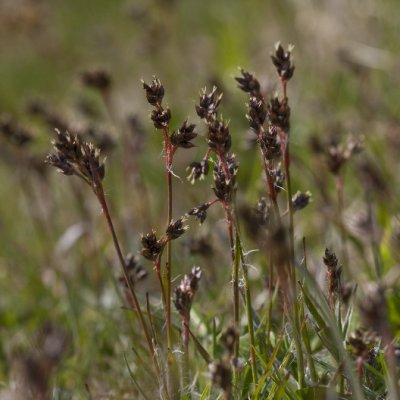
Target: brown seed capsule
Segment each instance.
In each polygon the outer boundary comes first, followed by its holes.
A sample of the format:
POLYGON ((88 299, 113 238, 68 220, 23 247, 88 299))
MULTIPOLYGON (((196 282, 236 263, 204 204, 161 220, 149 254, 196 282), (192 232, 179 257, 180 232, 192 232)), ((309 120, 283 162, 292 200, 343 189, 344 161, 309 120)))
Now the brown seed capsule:
POLYGON ((170 138, 171 144, 177 147, 184 148, 191 148, 195 146, 191 141, 192 140, 196 137, 198 133, 194 132, 195 125, 193 124, 188 125, 186 120, 184 122, 179 129, 171 134, 170 138))
POLYGON ((293 63, 291 57, 291 53, 294 47, 289 45, 287 51, 285 51, 279 42, 275 45, 275 50, 274 54, 271 54, 271 58, 274 65, 280 78, 288 81, 293 75, 295 67, 293 63))
POLYGON ((142 80, 142 85, 146 92, 146 96, 147 100, 152 106, 161 105, 164 95, 165 92, 160 80, 155 77, 153 77, 153 79, 150 85, 146 83, 142 80))
POLYGON ((162 239, 158 240, 156 236, 155 231, 152 231, 152 232, 145 235, 142 235, 141 242, 142 246, 143 246, 140 252, 143 257, 152 261, 155 261, 162 250, 166 242, 162 239))
POLYGON ((238 87, 243 91, 259 99, 263 97, 262 96, 260 92, 260 84, 256 78, 250 73, 242 69, 241 70, 242 77, 235 77, 235 79, 238 83, 238 87))
POLYGON ((84 71, 81 75, 82 83, 88 87, 96 89, 102 91, 108 90, 111 86, 111 77, 109 73, 105 70, 97 69, 98 70, 84 71))

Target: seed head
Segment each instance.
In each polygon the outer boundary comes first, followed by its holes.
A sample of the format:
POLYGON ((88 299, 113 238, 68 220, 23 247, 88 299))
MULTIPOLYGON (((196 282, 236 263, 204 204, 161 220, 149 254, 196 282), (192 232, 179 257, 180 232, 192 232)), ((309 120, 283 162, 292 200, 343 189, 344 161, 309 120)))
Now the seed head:
POLYGON ((290 127, 290 108, 288 104, 288 99, 286 98, 281 100, 276 96, 269 101, 267 106, 268 118, 272 125, 280 127, 284 132, 288 132, 290 127))
POLYGON ((83 84, 88 87, 102 91, 106 91, 110 88, 112 83, 110 74, 106 70, 97 69, 96 70, 84 71, 81 75, 81 79, 83 84))
POLYGON ((195 124, 192 124, 188 125, 186 120, 184 122, 179 129, 171 134, 170 138, 171 144, 172 144, 177 147, 186 148, 191 148, 195 146, 191 141, 192 140, 197 137, 197 133, 195 131, 194 133, 195 124))
POLYGON ((140 252, 142 256, 151 261, 155 261, 161 252, 165 244, 165 239, 160 239, 158 240, 156 236, 155 231, 154 231, 145 235, 142 235, 141 240, 142 248, 140 252))
POLYGON ((159 79, 154 76, 152 81, 150 85, 146 83, 142 80, 142 85, 146 92, 146 96, 147 100, 152 106, 161 105, 164 95, 165 92, 163 87, 159 79))
POLYGON ((328 288, 328 293, 331 300, 331 305, 334 306, 334 301, 341 293, 341 274, 342 270, 341 266, 338 266, 338 260, 335 253, 331 252, 327 247, 325 251, 325 256, 323 257, 323 261, 327 268, 328 288))
POLYGON ((0 120, 0 134, 9 142, 14 145, 18 147, 23 147, 33 141, 32 135, 25 129, 16 124, 12 119, 4 116, 2 116, 0 120))
POLYGON ((57 131, 57 140, 52 141, 56 153, 47 155, 45 162, 56 167, 60 172, 66 175, 75 175, 83 179, 94 188, 95 184, 98 180, 103 181, 105 174, 105 170, 104 161, 100 161, 100 150, 94 147, 93 144, 81 141, 78 136, 72 136, 67 132, 63 132, 57 131))
POLYGON ((188 228, 188 226, 183 225, 184 221, 186 221, 186 217, 182 217, 175 221, 174 223, 173 219, 168 226, 166 231, 166 235, 168 239, 173 240, 178 238, 185 233, 185 232, 188 228))
POLYGON ((210 203, 205 203, 197 207, 193 208, 189 210, 188 215, 195 216, 199 221, 201 225, 205 220, 207 216, 207 211, 210 206, 210 203))
POLYGON ((228 123, 222 120, 213 120, 209 121, 208 126, 208 146, 213 149, 223 154, 227 153, 230 149, 231 145, 231 136, 229 132, 229 128, 228 123))
POLYGON ((278 41, 275 47, 275 52, 271 56, 272 61, 275 67, 280 78, 287 81, 293 76, 294 71, 295 67, 292 60, 291 53, 293 49, 293 45, 289 45, 286 52, 278 41))
POLYGON ((151 112, 151 119, 153 122, 156 129, 162 129, 167 127, 171 118, 171 113, 169 109, 170 108, 164 109, 160 107, 155 109, 151 112))
POLYGON ((212 382, 220 387, 223 391, 225 395, 225 398, 230 399, 232 391, 232 374, 230 366, 223 362, 219 361, 209 365, 209 370, 211 377, 212 382))
POLYGON ((213 190, 217 198, 221 200, 225 204, 231 203, 233 194, 237 187, 236 184, 236 176, 238 169, 238 167, 235 161, 234 155, 232 155, 226 159, 230 176, 229 178, 226 177, 222 162, 221 160, 215 163, 214 168, 213 174, 214 184, 213 190))
POLYGON ((279 138, 277 134, 277 130, 272 126, 270 126, 267 131, 263 131, 259 139, 262 152, 266 161, 270 161, 274 159, 279 158, 281 154, 281 148, 279 138))
POLYGON ((292 200, 293 211, 298 211, 304 209, 312 200, 312 195, 310 191, 306 191, 305 193, 298 191, 297 193, 293 195, 292 200))
POLYGON ((217 112, 218 107, 221 102, 223 94, 217 95, 217 87, 214 86, 211 92, 208 95, 205 87, 200 94, 200 98, 199 105, 196 105, 196 111, 199 117, 203 119, 210 120, 214 118, 217 112))
POLYGON ((265 121, 267 116, 267 113, 264 101, 263 99, 260 99, 252 95, 249 99, 248 108, 248 112, 245 117, 248 119, 250 126, 256 133, 260 132, 265 121))
MULTIPOLYGON (((148 274, 139 263, 139 262, 138 258, 131 253, 129 253, 125 258, 125 262, 131 282, 134 285, 143 280, 147 277, 148 274)), ((128 287, 125 279, 122 275, 119 279, 120 283, 124 285, 127 290, 128 287)))
POLYGON ((238 83, 238 87, 243 91, 250 94, 253 97, 260 98, 258 99, 262 98, 262 96, 260 92, 260 85, 257 79, 250 73, 242 69, 241 70, 242 77, 235 77, 235 79, 238 83))
POLYGON ((229 358, 233 356, 234 352, 235 344, 237 342, 238 338, 238 334, 236 330, 232 327, 230 327, 221 335, 221 340, 224 346, 229 358))
POLYGON ((193 185, 196 180, 203 180, 206 175, 208 174, 209 170, 209 164, 208 160, 204 159, 199 162, 192 162, 186 169, 191 171, 187 178, 193 185))
POLYGON ((177 310, 181 315, 182 317, 186 318, 190 315, 190 311, 193 299, 199 286, 199 282, 201 278, 202 272, 199 266, 194 266, 190 274, 189 275, 185 275, 180 284, 175 290, 174 295, 174 304, 177 310))

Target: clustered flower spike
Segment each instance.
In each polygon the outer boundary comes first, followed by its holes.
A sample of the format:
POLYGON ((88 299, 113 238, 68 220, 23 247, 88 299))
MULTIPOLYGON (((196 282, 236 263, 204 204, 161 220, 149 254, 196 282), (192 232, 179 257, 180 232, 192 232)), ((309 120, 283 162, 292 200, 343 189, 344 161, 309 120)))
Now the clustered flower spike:
POLYGON ((325 256, 323 257, 323 261, 327 268, 328 286, 328 291, 329 295, 337 297, 341 294, 341 274, 342 270, 341 266, 338 266, 338 260, 335 253, 331 252, 327 247, 325 251, 325 256))
POLYGON ((311 192, 310 191, 306 191, 305 193, 299 191, 293 195, 292 200, 293 209, 294 211, 298 211, 303 209, 311 202, 312 196, 311 192))
POLYGON ((195 265, 189 275, 185 275, 180 284, 175 290, 174 295, 174 304, 177 310, 183 318, 187 321, 189 320, 190 311, 192 304, 193 299, 198 289, 202 273, 201 268, 195 265))
POLYGON ((263 125, 267 117, 267 113, 265 105, 264 100, 254 96, 250 96, 248 104, 248 112, 245 117, 248 119, 251 130, 252 129, 257 133, 263 130, 263 125))
POLYGON ((151 261, 155 261, 162 251, 165 245, 165 240, 164 238, 158 240, 154 231, 142 236, 141 240, 142 248, 140 252, 142 256, 151 261))
POLYGON ((142 79, 142 85, 146 92, 146 96, 147 100, 152 106, 161 105, 165 92, 164 88, 161 83, 159 79, 155 77, 153 77, 153 81, 149 84, 145 83, 142 79))
POLYGON ((238 87, 243 91, 250 94, 253 97, 258 98, 262 98, 262 96, 260 90, 260 84, 258 80, 250 73, 242 69, 241 70, 242 77, 235 77, 235 79, 238 83, 238 87))
POLYGON ((196 180, 203 180, 206 175, 208 174, 209 170, 209 161, 206 159, 204 159, 199 162, 192 162, 186 169, 191 171, 187 178, 193 185, 196 180))
POLYGON ((92 143, 83 142, 76 136, 72 136, 67 132, 63 132, 57 131, 57 140, 52 141, 55 150, 55 154, 48 154, 46 158, 45 162, 57 168, 59 172, 63 173, 65 175, 75 175, 85 180, 93 189, 96 183, 103 180, 105 175, 105 170, 104 161, 100 161, 100 150, 94 147, 92 143))
POLYGON ((225 174, 223 161, 219 160, 215 163, 214 168, 213 174, 214 184, 213 190, 217 198, 225 204, 230 204, 232 201, 233 194, 236 189, 236 176, 238 169, 235 159, 234 155, 232 155, 226 159, 226 162, 230 178, 227 179, 225 174))
POLYGON ((31 134, 26 130, 18 125, 11 119, 7 117, 2 116, 0 120, 0 135, 4 137, 7 141, 17 146, 18 147, 22 147, 32 142, 33 138, 31 134))
POLYGON ((191 141, 192 140, 197 137, 197 133, 195 131, 194 133, 195 125, 196 124, 190 124, 188 125, 187 121, 184 121, 184 122, 179 129, 171 134, 170 139, 171 144, 177 147, 186 148, 191 148, 195 146, 191 141))
POLYGON ((169 240, 173 240, 178 238, 185 233, 185 232, 188 228, 188 226, 183 224, 186 219, 185 217, 181 217, 176 221, 174 223, 173 219, 168 226, 166 231, 166 235, 169 240))
POLYGON ((226 154, 230 150, 231 146, 231 136, 229 132, 229 127, 227 122, 221 119, 219 120, 213 120, 208 123, 208 146, 217 152, 222 154, 226 154))
POLYGON ((188 215, 195 216, 199 221, 201 225, 205 220, 207 216, 207 211, 210 206, 210 203, 205 203, 197 207, 193 208, 189 210, 188 215))
MULTIPOLYGON (((134 285, 143 280, 147 277, 148 274, 139 263, 138 258, 131 253, 129 253, 125 258, 125 263, 132 285, 134 285)), ((126 277, 122 276, 119 279, 120 283, 127 289, 128 289, 127 283, 125 278, 126 277)))
POLYGON ((99 69, 94 70, 84 71, 81 75, 81 79, 83 84, 88 87, 99 90, 103 92, 109 90, 112 84, 111 76, 107 71, 99 69))
POLYGON ((205 87, 200 94, 200 98, 199 105, 196 105, 196 111, 199 117, 206 120, 209 120, 214 118, 217 112, 218 106, 220 105, 223 95, 222 93, 217 96, 217 87, 214 86, 211 92, 208 95, 205 87))
POLYGON ((267 108, 268 118, 271 124, 271 125, 279 127, 285 132, 288 132, 290 128, 290 108, 288 104, 288 100, 289 99, 285 98, 281 100, 277 97, 279 96, 275 96, 268 102, 267 108))
POLYGON ((286 52, 278 41, 275 47, 275 52, 271 56, 272 61, 276 69, 279 76, 282 80, 288 81, 293 75, 295 67, 292 60, 291 53, 294 47, 290 44, 286 52))

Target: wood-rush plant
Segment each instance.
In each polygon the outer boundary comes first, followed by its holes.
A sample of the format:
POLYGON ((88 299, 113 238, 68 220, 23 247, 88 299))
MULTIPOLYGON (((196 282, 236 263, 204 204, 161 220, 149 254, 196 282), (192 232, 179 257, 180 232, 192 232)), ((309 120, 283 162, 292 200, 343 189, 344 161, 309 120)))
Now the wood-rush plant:
MULTIPOLYGON (((296 214, 312 202, 311 192, 294 190, 291 175, 291 131, 288 83, 295 74, 291 46, 286 50, 278 43, 271 57, 281 84, 281 92, 266 100, 259 82, 254 75, 242 69, 236 80, 240 89, 248 95, 246 116, 259 148, 265 181, 264 193, 253 209, 240 210, 236 203, 239 168, 236 155, 232 151, 231 127, 221 116, 222 95, 216 87, 202 90, 195 111, 204 124, 207 147, 201 160, 190 162, 188 179, 192 184, 207 177, 212 171, 212 197, 199 200, 199 204, 178 218, 172 216, 173 194, 172 182, 174 157, 178 149, 189 149, 198 135, 194 125, 185 121, 175 131, 170 128, 171 112, 163 103, 165 89, 155 76, 150 83, 142 82, 147 100, 152 108, 150 118, 162 137, 167 193, 167 214, 164 233, 160 235, 153 229, 141 237, 141 256, 151 262, 157 278, 165 325, 159 328, 155 321, 154 305, 149 301, 149 294, 142 305, 135 287, 146 273, 132 255, 124 256, 113 223, 104 192, 105 164, 96 148, 79 137, 59 130, 53 143, 55 152, 47 156, 46 162, 68 176, 75 175, 89 185, 98 200, 110 231, 122 272, 127 306, 136 313, 152 363, 157 385, 146 390, 142 387, 138 393, 145 399, 154 398, 156 390, 160 399, 345 399, 398 398, 398 367, 396 363, 396 348, 388 317, 384 281, 380 281, 364 292, 369 294, 359 303, 360 318, 370 330, 355 329, 355 286, 348 282, 350 265, 347 249, 347 234, 343 220, 343 180, 339 172, 346 161, 360 150, 358 145, 330 146, 325 152, 329 169, 336 176, 337 218, 342 244, 342 260, 329 248, 319 260, 322 269, 325 264, 327 290, 320 287, 307 264, 307 246, 304 238, 301 252, 295 236, 296 214), (175 281, 179 265, 172 265, 172 250, 179 251, 171 242, 181 237, 188 228, 185 221, 191 216, 204 225, 210 207, 220 204, 226 228, 227 256, 218 261, 222 269, 230 266, 230 273, 224 275, 231 286, 231 313, 205 322, 196 312, 196 294, 203 291, 208 272, 205 266, 195 266, 179 280, 175 281), (251 235, 260 250, 260 262, 265 268, 267 297, 255 308, 249 273, 249 252, 245 251, 247 238, 240 225, 241 220, 244 227, 250 226, 251 235), (201 332, 194 328, 201 325, 201 332)), ((86 84, 99 90, 109 106, 109 82, 104 75, 84 75, 86 84)), ((384 274, 380 266, 376 275, 380 280, 384 274)), ((374 242, 375 255, 379 253, 378 243, 374 242)))

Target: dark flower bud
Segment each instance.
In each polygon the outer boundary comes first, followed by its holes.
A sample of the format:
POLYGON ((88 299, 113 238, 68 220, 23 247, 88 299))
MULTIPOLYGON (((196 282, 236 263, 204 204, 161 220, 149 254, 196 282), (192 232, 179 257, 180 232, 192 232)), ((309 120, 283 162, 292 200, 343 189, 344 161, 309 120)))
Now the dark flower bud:
POLYGON ((312 195, 311 192, 308 191, 304 193, 303 193, 299 191, 297 193, 293 195, 292 200, 292 204, 294 211, 298 211, 303 209, 310 203, 312 195))
POLYGON ((230 399, 232 394, 232 374, 230 366, 225 363, 221 362, 217 362, 209 365, 209 369, 211 377, 212 382, 221 388, 224 392, 225 398, 230 399))
POLYGON ((202 224, 205 220, 207 216, 207 211, 210 206, 210 203, 204 203, 198 207, 192 208, 188 213, 189 215, 194 216, 200 221, 200 224, 202 224))
POLYGON ((229 131, 228 123, 222 120, 213 120, 208 123, 208 146, 213 149, 224 154, 230 150, 231 144, 231 137, 229 131))
POLYGON ((190 170, 190 174, 187 178, 193 185, 196 180, 203 180, 206 175, 208 174, 209 170, 209 164, 208 160, 204 159, 199 162, 192 162, 187 168, 187 170, 190 170))
MULTIPOLYGON (((137 257, 136 257, 131 253, 129 253, 125 258, 125 264, 132 284, 134 285, 139 282, 146 278, 148 274, 139 263, 139 261, 137 257)), ((128 287, 124 276, 120 276, 119 280, 127 289, 128 287)))
POLYGON ((347 342, 350 351, 354 356, 359 357, 365 359, 369 358, 370 353, 373 352, 374 347, 378 339, 376 333, 370 330, 357 329, 349 338, 347 342))
POLYGON ((279 138, 276 129, 271 125, 267 131, 263 131, 259 140, 263 155, 266 160, 269 161, 279 157, 281 154, 281 148, 279 138))
POLYGON ((32 142, 33 138, 31 134, 26 130, 18 125, 10 118, 1 116, 0 125, 0 134, 8 141, 18 147, 22 147, 32 142))
POLYGON ((262 96, 260 92, 260 85, 257 79, 250 73, 242 69, 241 70, 242 77, 235 77, 235 79, 238 83, 238 87, 243 91, 257 98, 261 98, 262 96))
POLYGON ((57 168, 57 171, 65 175, 72 175, 76 172, 72 164, 61 154, 58 155, 54 154, 49 154, 46 156, 45 163, 46 163, 53 166, 57 168))
POLYGON ((208 95, 205 87, 200 94, 200 100, 199 105, 196 105, 196 112, 200 118, 208 120, 213 118, 217 112, 218 107, 222 99, 223 94, 216 95, 217 88, 214 86, 212 91, 208 95))
POLYGON ((171 118, 171 113, 169 109, 167 108, 168 109, 157 108, 152 111, 151 116, 151 120, 153 121, 154 125, 157 129, 162 129, 168 126, 168 124, 171 118))
POLYGON ((246 116, 249 122, 251 128, 257 133, 261 130, 262 126, 264 123, 267 116, 267 112, 265 106, 265 104, 263 100, 253 96, 249 98, 248 109, 248 113, 246 116))
MULTIPOLYGON (((328 249, 326 249, 324 258, 323 256, 323 261, 327 268, 328 288, 328 293, 330 297, 334 299, 337 296, 341 294, 341 274, 342 270, 340 266, 338 266, 338 260, 335 254, 328 249)), ((332 307, 334 304, 333 300, 331 300, 332 307)))
POLYGON ((262 226, 268 226, 268 225, 270 218, 270 212, 271 214, 270 208, 265 197, 262 197, 258 200, 255 211, 257 219, 257 222, 262 226))
POLYGON ((218 161, 214 166, 213 176, 214 180, 214 187, 212 188, 217 198, 221 200, 223 203, 227 204, 231 203, 232 199, 233 193, 236 189, 236 176, 238 168, 233 155, 231 157, 227 159, 228 171, 231 177, 226 177, 224 169, 221 161, 218 161))
POLYGON ((141 243, 143 247, 140 252, 143 257, 152 261, 155 261, 162 250, 165 244, 165 240, 162 239, 158 240, 154 231, 152 231, 152 232, 145 235, 146 236, 142 235, 141 242, 141 243))
POLYGON ((172 144, 177 147, 186 148, 190 148, 194 147, 194 144, 190 142, 198 135, 195 131, 194 133, 195 124, 192 124, 188 125, 186 120, 178 130, 172 133, 170 137, 171 144, 172 144))
POLYGON ((88 87, 102 91, 107 91, 111 86, 111 77, 109 73, 104 70, 98 69, 99 70, 84 71, 81 75, 81 79, 83 84, 88 87))
POLYGON ((161 105, 164 95, 165 92, 160 80, 155 77, 154 76, 152 81, 149 85, 142 80, 142 85, 146 92, 146 96, 147 100, 150 104, 154 106, 157 105, 161 105))
POLYGON ((271 124, 280 127, 284 132, 288 132, 290 127, 290 108, 287 99, 279 100, 279 97, 273 97, 270 101, 267 106, 268 117, 271 124))
POLYGON ((201 278, 202 272, 199 266, 194 266, 190 274, 189 275, 185 275, 180 284, 175 290, 174 295, 174 304, 177 310, 183 318, 188 318, 190 311, 193 299, 199 286, 199 282, 201 278))
POLYGON ((280 78, 287 81, 293 76, 294 70, 295 68, 291 58, 291 53, 293 49, 293 46, 289 45, 286 52, 278 41, 275 47, 275 52, 271 56, 272 61, 275 67, 280 78))
POLYGON ((234 352, 235 344, 238 339, 238 334, 234 328, 233 327, 229 327, 221 336, 221 340, 229 356, 233 356, 234 352))
POLYGON ((274 181, 274 185, 275 193, 279 194, 278 193, 282 190, 284 183, 285 179, 285 175, 281 169, 279 164, 277 168, 272 169, 271 172, 274 181))
POLYGON ((166 232, 168 239, 173 240, 179 238, 188 228, 188 226, 183 225, 183 224, 186 219, 187 218, 182 217, 175 221, 174 223, 173 219, 168 226, 166 232))

